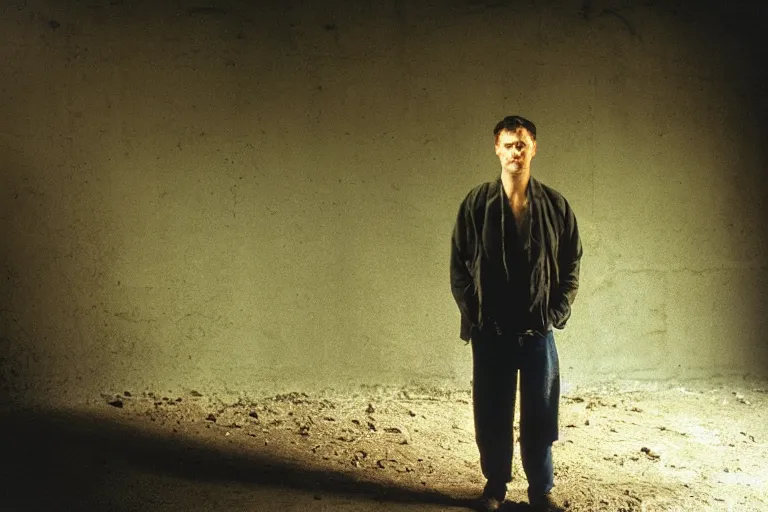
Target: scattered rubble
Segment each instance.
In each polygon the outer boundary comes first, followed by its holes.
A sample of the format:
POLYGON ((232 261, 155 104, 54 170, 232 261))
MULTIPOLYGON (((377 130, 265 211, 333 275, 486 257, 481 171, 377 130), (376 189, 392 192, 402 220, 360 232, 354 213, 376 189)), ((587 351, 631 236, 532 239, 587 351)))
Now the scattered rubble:
POLYGON ((647 447, 641 447, 641 452, 645 453, 649 458, 654 459, 659 459, 660 455, 649 448, 647 447))
MULTIPOLYGON (((681 395, 680 388, 621 396, 589 390, 563 397, 561 404, 561 440, 554 446, 557 489, 569 503, 569 512, 675 510, 695 512, 713 510, 712 500, 741 501, 744 510, 768 510, 768 503, 762 496, 768 482, 762 463, 768 456, 768 447, 757 442, 768 423, 768 396, 760 390, 731 393, 731 388, 709 392, 689 388, 681 395), (725 397, 732 397, 732 408, 719 407, 725 397)), ((474 437, 470 394, 447 393, 430 397, 422 391, 400 391, 388 396, 357 396, 340 399, 313 397, 306 393, 294 392, 253 400, 242 398, 232 403, 191 390, 181 396, 123 392, 119 395, 103 395, 105 403, 122 410, 118 413, 143 417, 174 430, 176 436, 206 435, 220 438, 245 451, 263 451, 281 459, 300 460, 309 467, 355 473, 358 478, 426 489, 481 490, 483 482, 474 437)), ((517 446, 513 470, 517 476, 510 490, 525 501, 525 483, 517 446)))

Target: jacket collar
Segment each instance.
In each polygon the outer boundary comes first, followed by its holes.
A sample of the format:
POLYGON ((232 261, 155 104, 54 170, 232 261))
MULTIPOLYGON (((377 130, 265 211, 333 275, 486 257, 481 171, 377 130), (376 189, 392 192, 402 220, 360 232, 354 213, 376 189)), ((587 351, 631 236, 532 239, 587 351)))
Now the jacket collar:
MULTIPOLYGON (((537 200, 541 199, 544 193, 541 183, 532 176, 531 176, 529 180, 528 192, 527 192, 529 200, 533 197, 537 200)), ((500 176, 492 185, 491 190, 492 194, 497 195, 503 195, 503 185, 500 176)))

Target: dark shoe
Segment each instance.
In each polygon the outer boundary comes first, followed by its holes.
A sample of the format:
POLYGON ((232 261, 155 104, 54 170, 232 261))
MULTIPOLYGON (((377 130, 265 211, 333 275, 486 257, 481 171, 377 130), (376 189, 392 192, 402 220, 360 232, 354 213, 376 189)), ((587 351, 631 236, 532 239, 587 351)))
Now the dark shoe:
POLYGON ((533 510, 537 512, 565 512, 565 507, 556 502, 549 492, 547 494, 535 496, 529 496, 529 502, 533 510))
POLYGON ((481 499, 480 504, 479 510, 482 512, 497 512, 501 508, 502 502, 496 498, 483 496, 481 499))
POLYGON ((487 512, 493 512, 499 510, 506 497, 507 488, 505 483, 496 483, 488 482, 484 487, 480 503, 480 510, 487 512))

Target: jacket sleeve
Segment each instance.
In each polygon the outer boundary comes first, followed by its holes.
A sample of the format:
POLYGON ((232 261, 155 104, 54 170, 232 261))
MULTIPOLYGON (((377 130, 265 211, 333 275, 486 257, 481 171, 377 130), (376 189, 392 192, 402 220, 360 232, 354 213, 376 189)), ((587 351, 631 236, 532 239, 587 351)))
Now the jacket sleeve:
POLYGON ((454 227, 451 243, 450 276, 452 293, 461 314, 461 327, 460 338, 465 341, 469 341, 471 334, 472 327, 478 323, 478 300, 474 282, 470 267, 474 253, 474 229, 471 219, 471 213, 467 198, 461 204, 454 227))
POLYGON ((566 201, 565 203, 564 229, 559 238, 557 258, 559 281, 554 288, 554 292, 550 300, 550 320, 554 328, 563 329, 571 314, 571 307, 577 294, 579 283, 580 260, 583 254, 576 218, 574 213, 566 201))

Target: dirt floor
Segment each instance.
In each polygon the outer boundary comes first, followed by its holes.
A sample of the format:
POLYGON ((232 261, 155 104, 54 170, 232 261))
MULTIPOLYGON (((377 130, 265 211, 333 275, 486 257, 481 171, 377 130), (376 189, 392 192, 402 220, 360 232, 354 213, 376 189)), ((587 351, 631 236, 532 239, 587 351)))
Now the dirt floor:
MULTIPOLYGON (((371 388, 345 398, 328 393, 312 396, 298 392, 260 399, 208 396, 192 391, 181 396, 164 396, 148 392, 120 391, 78 411, 5 410, 0 415, 4 430, 1 482, 5 485, 0 510, 232 511, 323 510, 453 511, 470 510, 483 484, 473 433, 470 393, 433 390, 390 390, 371 388)), ((556 494, 569 511, 768 511, 768 380, 712 379, 705 381, 652 383, 626 382, 609 386, 572 388, 561 399, 561 438, 554 446, 556 494)), ((516 450, 515 479, 509 487, 507 510, 526 510, 525 479, 516 450)))

